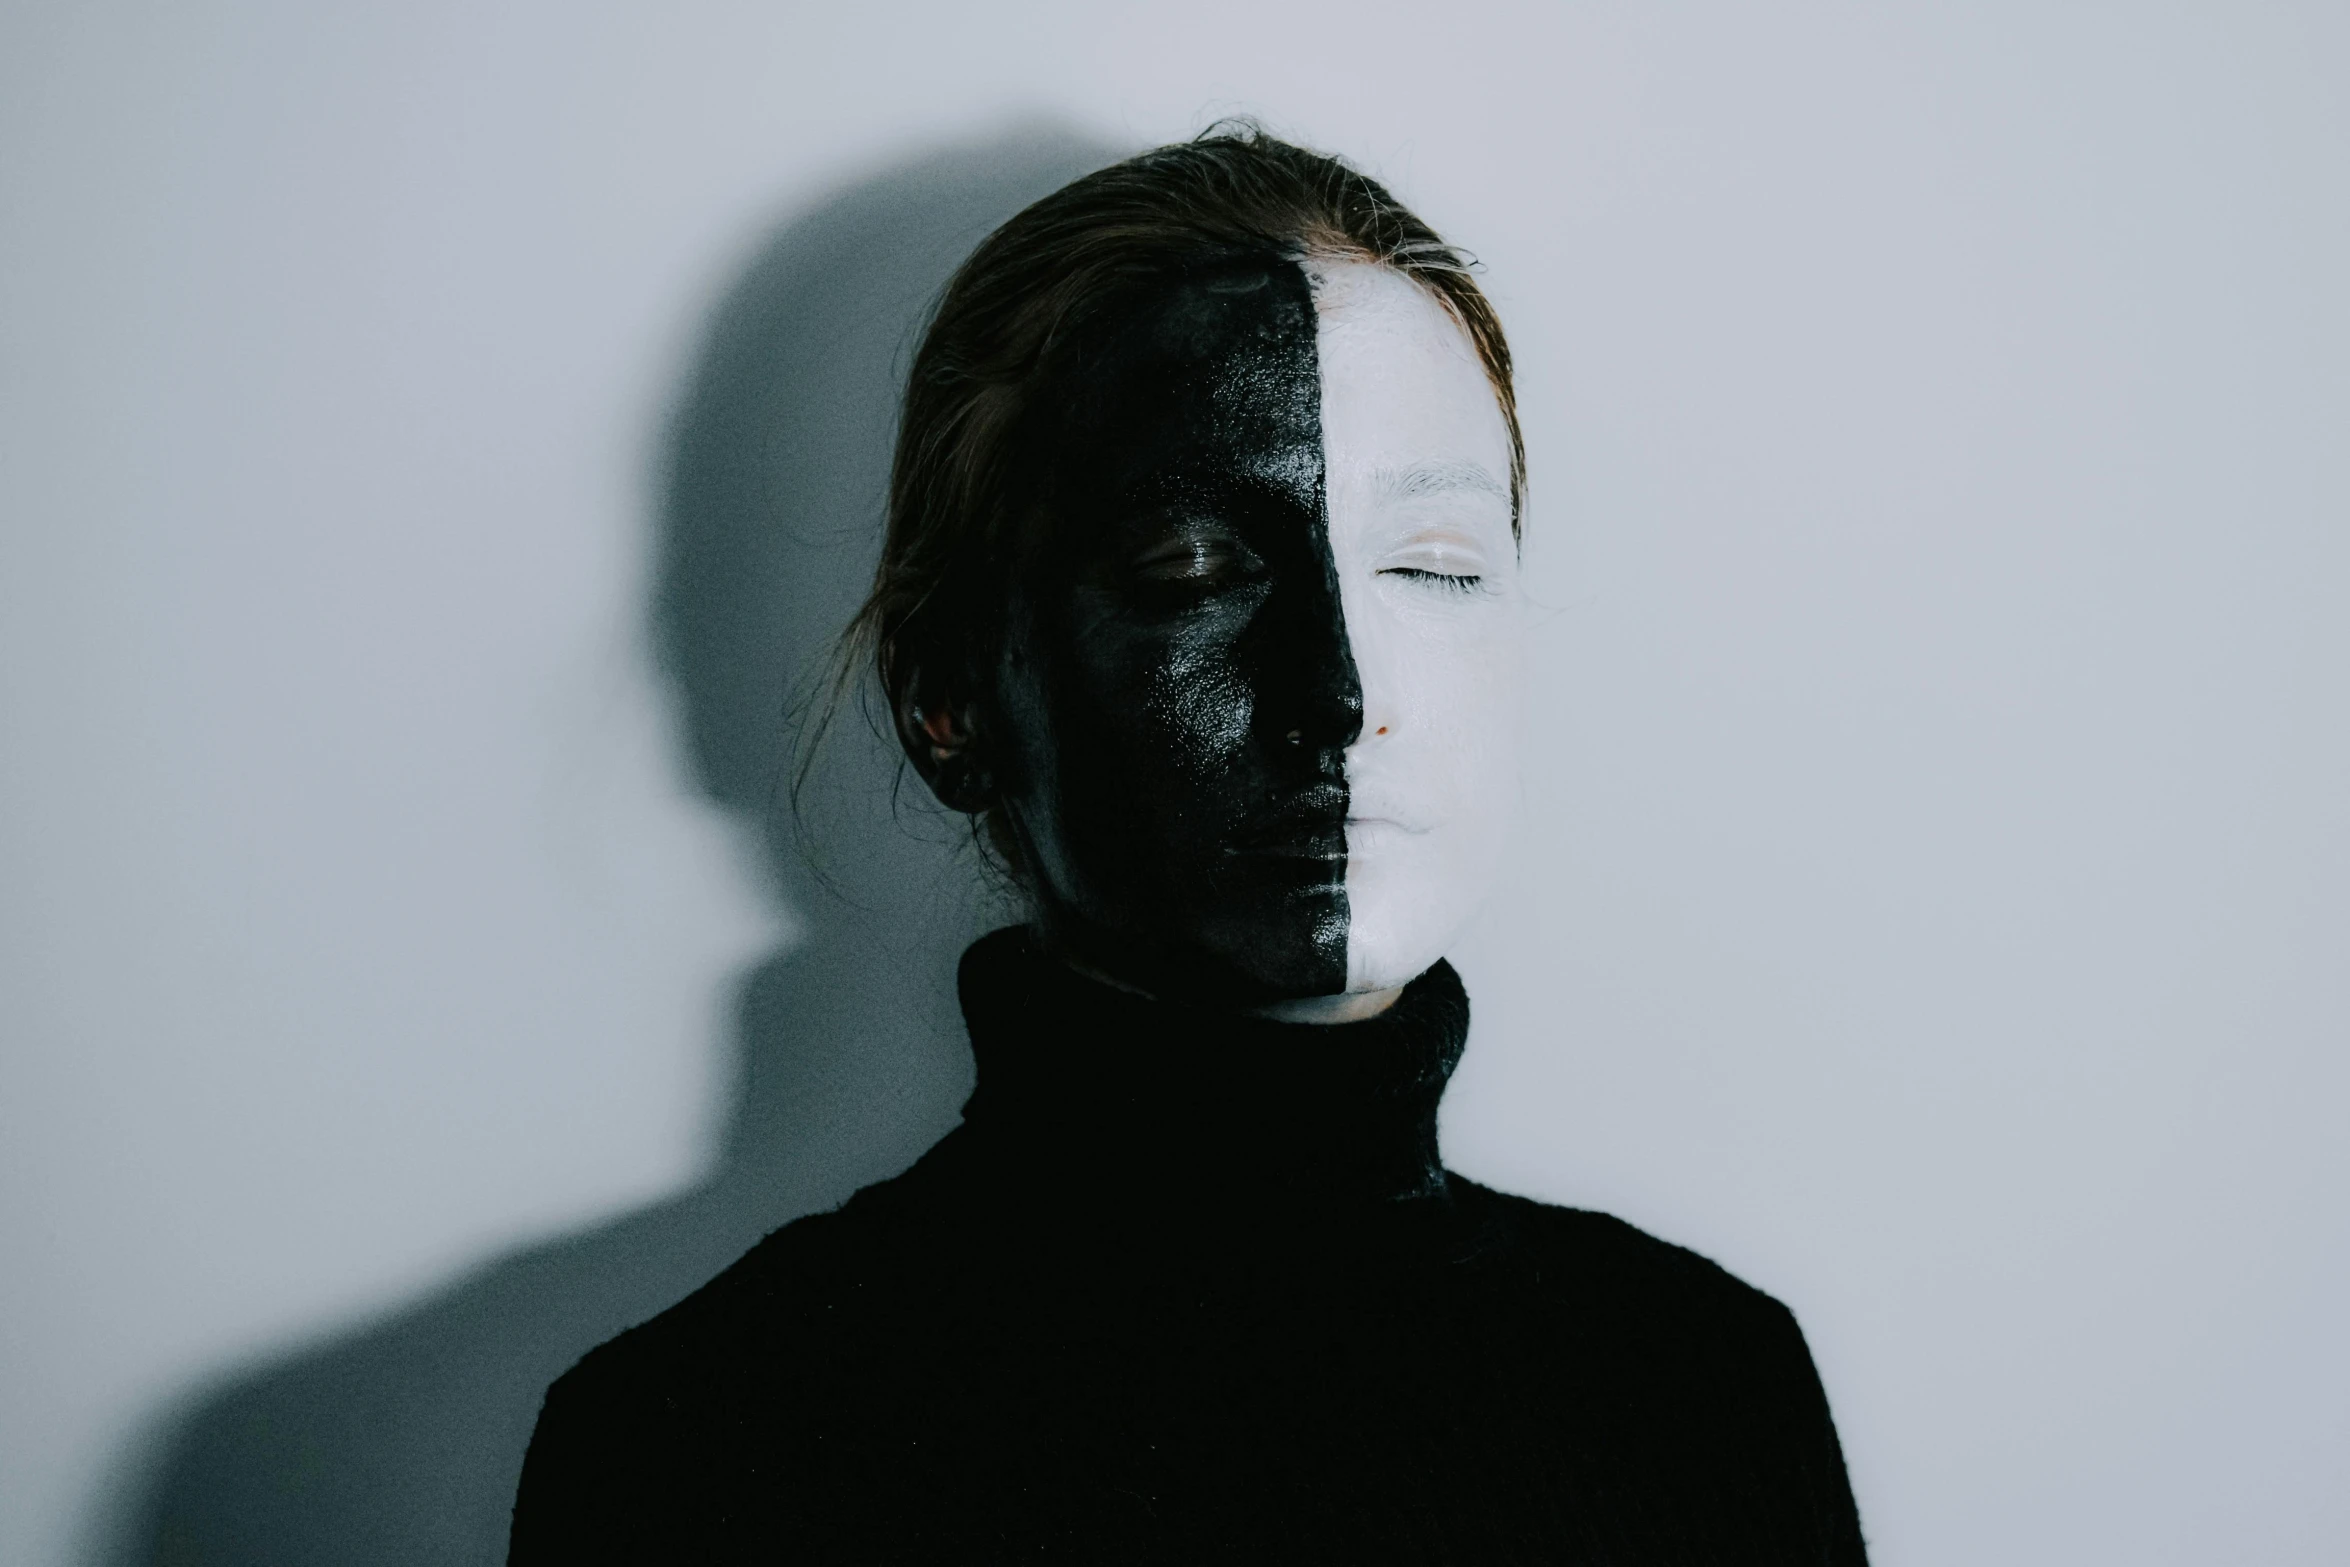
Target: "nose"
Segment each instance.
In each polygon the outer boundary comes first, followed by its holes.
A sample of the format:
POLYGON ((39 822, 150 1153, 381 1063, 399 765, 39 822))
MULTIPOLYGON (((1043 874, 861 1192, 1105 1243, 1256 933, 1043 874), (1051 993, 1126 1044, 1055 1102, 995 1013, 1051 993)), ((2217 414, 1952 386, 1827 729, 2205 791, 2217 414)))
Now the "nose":
POLYGON ((1335 771, 1363 728, 1363 687, 1351 646, 1336 573, 1325 547, 1277 586, 1258 615, 1252 660, 1258 668, 1260 738, 1277 752, 1313 756, 1316 771, 1335 771))

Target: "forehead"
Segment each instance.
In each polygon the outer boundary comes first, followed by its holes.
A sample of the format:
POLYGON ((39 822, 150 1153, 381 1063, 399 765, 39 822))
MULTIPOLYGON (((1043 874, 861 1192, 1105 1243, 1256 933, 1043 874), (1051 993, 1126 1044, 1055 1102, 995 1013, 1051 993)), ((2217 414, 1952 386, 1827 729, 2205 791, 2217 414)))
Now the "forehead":
POLYGON ((1510 461, 1507 431, 1492 384, 1466 332, 1427 290, 1387 266, 1339 261, 1312 269, 1318 320, 1317 352, 1322 402, 1322 436, 1333 483, 1341 482, 1355 469, 1381 474, 1442 475, 1506 492, 1510 461))
POLYGON ((1319 484, 1320 398, 1316 348, 1318 317, 1309 280, 1297 263, 1268 256, 1221 262, 1151 287, 1079 347, 1047 393, 1059 407, 1059 440, 1041 456, 1086 498, 1121 498, 1235 477, 1309 493, 1319 484))
POLYGON ((1042 482, 1064 513, 1101 521, 1093 508, 1249 492, 1318 510, 1325 485, 1409 489, 1446 474, 1448 490, 1484 489, 1507 503, 1511 454, 1494 390, 1466 333, 1430 292, 1389 267, 1367 262, 1230 257, 1146 286, 1082 337, 1044 389, 1045 417, 1034 453, 1042 482))

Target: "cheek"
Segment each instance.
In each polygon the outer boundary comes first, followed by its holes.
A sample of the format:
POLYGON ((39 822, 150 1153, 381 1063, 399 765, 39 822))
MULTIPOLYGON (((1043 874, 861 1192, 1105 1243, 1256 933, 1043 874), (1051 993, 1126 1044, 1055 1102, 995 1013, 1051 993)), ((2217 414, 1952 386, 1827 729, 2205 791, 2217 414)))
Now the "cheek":
POLYGON ((1428 772, 1430 787, 1461 803, 1495 798, 1515 788, 1524 702, 1523 662, 1515 643, 1501 635, 1431 639, 1415 649, 1417 656, 1403 661, 1398 678, 1398 705, 1404 722, 1422 741, 1403 750, 1416 768, 1428 772))
POLYGON ((1137 683, 1144 693, 1139 712, 1159 761, 1173 772, 1202 782, 1223 772, 1231 757, 1246 747, 1254 715, 1255 695, 1251 684, 1222 645, 1204 647, 1178 642, 1165 648, 1147 664, 1147 674, 1137 683))
POLYGON ((1509 601, 1462 605, 1414 602, 1404 595, 1427 590, 1404 589, 1390 594, 1366 594, 1357 645, 1364 670, 1370 728, 1387 725, 1388 736, 1371 735, 1362 750, 1363 764, 1381 786, 1409 795, 1456 827, 1492 820, 1491 806, 1517 795, 1526 704, 1525 651, 1517 606, 1509 601))
POLYGON ((1071 640, 1071 684, 1078 698, 1066 724, 1078 744, 1112 753, 1137 786, 1184 781, 1201 782, 1218 775, 1248 742, 1257 699, 1252 683, 1233 649, 1238 627, 1225 624, 1226 616, 1207 616, 1174 625, 1144 625, 1114 605, 1083 615, 1071 640))
POLYGON ((1374 801, 1417 831, 1366 824, 1349 830, 1349 988, 1370 989, 1405 982, 1442 957, 1484 903, 1499 877, 1518 818, 1525 705, 1524 650, 1511 605, 1412 613, 1408 604, 1400 611, 1366 613, 1358 650, 1378 675, 1366 674, 1366 705, 1391 732, 1368 735, 1349 765, 1367 810, 1374 801))

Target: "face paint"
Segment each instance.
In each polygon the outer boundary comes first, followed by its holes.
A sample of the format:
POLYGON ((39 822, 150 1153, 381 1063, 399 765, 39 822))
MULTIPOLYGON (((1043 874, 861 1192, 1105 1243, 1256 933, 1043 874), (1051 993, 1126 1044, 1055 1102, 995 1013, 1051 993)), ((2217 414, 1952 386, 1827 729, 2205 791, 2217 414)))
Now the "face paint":
POLYGON ((1340 992, 1347 978, 1344 752, 1361 726, 1361 693, 1345 635, 1324 499, 1314 298, 1297 264, 1271 257, 1236 260, 1167 286, 1122 324, 1096 333, 1066 367, 1029 439, 1044 528, 1018 578, 996 697, 1010 745, 998 786, 1033 872, 1044 932, 1072 957, 1153 992, 1246 1002, 1340 992))
POLYGON ((1433 298, 1385 267, 1239 260, 1166 286, 1126 319, 1092 334, 1061 371, 1028 435, 1030 485, 1043 523, 1019 571, 996 685, 998 790, 1031 869, 1044 933, 1071 958, 1154 993, 1255 1004, 1393 989, 1434 963, 1473 913, 1498 862, 1515 778, 1516 596, 1506 437, 1492 393, 1465 338, 1433 298))
POLYGON ((1433 296, 1391 269, 1364 263, 1317 265, 1318 342, 1330 536, 1352 656, 1363 687, 1364 727, 1344 758, 1351 798, 1347 828, 1348 990, 1371 993, 1407 983, 1445 954, 1490 895, 1516 820, 1524 713, 1522 604, 1509 487, 1510 447, 1496 398, 1466 335, 1433 296))

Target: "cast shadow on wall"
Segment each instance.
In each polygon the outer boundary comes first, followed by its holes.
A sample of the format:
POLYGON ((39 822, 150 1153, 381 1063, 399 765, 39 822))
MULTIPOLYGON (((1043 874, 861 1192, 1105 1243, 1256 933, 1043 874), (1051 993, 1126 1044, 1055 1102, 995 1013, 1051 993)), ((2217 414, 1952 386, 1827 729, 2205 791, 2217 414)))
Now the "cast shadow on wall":
POLYGON ((1027 202, 1115 155, 1063 131, 1031 127, 900 166, 849 190, 778 232, 718 309, 670 432, 651 611, 653 643, 680 707, 693 773, 712 800, 760 828, 776 885, 803 928, 802 940, 751 970, 737 992, 737 1080, 730 1121, 709 1181, 669 1201, 491 1263, 389 1319, 227 1377, 158 1417, 94 1518, 94 1559, 104 1567, 346 1567, 503 1562, 511 1496, 545 1385, 590 1347, 683 1297, 775 1227, 903 1168, 954 1124, 970 1081, 969 1054, 950 1000, 952 964, 989 911, 968 851, 945 822, 892 808, 895 763, 852 711, 812 783, 810 806, 823 875, 812 872, 778 792, 787 702, 860 598, 875 556, 898 382, 924 308, 975 241, 1027 202))

